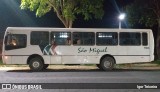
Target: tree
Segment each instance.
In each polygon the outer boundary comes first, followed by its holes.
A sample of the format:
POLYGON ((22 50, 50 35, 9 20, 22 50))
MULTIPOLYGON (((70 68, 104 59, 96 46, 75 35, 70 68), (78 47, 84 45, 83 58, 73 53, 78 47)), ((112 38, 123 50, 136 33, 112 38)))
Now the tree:
POLYGON ((135 0, 134 2, 129 5, 126 6, 126 12, 128 17, 128 21, 131 25, 132 26, 140 24, 146 25, 144 26, 148 27, 152 27, 156 25, 158 26, 157 36, 156 43, 156 50, 157 58, 160 59, 160 1, 158 0, 135 0))
POLYGON ((20 4, 21 9, 29 9, 31 11, 36 11, 36 16, 40 17, 53 10, 56 14, 57 16, 64 25, 67 28, 71 28, 75 19, 76 19, 77 15, 80 14, 85 17, 83 18, 86 20, 92 19, 91 18, 93 17, 97 19, 101 19, 104 14, 103 7, 103 0, 21 0, 21 6, 20 4))

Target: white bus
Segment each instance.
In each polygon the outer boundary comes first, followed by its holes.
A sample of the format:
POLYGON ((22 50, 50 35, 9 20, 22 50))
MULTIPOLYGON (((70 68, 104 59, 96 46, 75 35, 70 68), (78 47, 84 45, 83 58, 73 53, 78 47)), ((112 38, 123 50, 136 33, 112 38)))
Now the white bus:
POLYGON ((154 40, 152 32, 150 29, 120 29, 122 30, 116 29, 107 29, 75 28, 38 28, 16 27, 8 27, 4 35, 3 48, 2 56, 4 64, 28 64, 31 70, 38 71, 42 70, 47 68, 49 64, 96 64, 100 69, 105 70, 112 70, 115 64, 132 63, 145 62, 149 62, 154 60, 154 40))

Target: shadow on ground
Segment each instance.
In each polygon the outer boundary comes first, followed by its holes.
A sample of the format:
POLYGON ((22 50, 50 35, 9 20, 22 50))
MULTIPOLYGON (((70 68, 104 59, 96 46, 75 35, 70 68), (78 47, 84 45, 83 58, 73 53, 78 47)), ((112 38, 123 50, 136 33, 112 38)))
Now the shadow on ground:
POLYGON ((140 72, 145 71, 143 72, 148 71, 160 71, 160 69, 114 69, 109 71, 105 71, 98 69, 86 69, 88 70, 84 69, 86 70, 80 69, 48 69, 40 71, 32 71, 28 69, 25 69, 21 70, 9 70, 6 72, 127 72, 140 71, 140 72))

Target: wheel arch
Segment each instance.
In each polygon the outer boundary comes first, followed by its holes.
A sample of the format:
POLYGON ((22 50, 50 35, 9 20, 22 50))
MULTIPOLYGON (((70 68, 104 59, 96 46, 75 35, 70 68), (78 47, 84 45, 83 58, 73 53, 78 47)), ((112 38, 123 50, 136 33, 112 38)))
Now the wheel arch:
POLYGON ((100 64, 102 60, 106 57, 112 57, 114 60, 114 64, 116 64, 116 60, 113 55, 107 54, 103 55, 100 59, 100 64))
POLYGON ((29 63, 32 58, 39 57, 42 61, 44 65, 44 60, 42 56, 37 54, 33 54, 29 56, 27 60, 27 64, 29 64, 29 63))

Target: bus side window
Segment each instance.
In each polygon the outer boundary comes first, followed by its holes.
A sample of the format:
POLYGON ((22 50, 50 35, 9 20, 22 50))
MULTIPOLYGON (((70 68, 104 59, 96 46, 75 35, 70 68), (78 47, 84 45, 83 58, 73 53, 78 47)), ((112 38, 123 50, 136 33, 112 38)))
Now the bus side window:
POLYGON ((73 45, 86 45, 84 46, 89 45, 95 45, 95 33, 93 32, 73 32, 73 45))
POLYGON ((49 32, 41 31, 32 31, 31 34, 30 44, 33 45, 40 45, 44 47, 45 46, 49 44, 49 32))
POLYGON ((49 39, 54 39, 54 41, 55 41, 57 45, 71 45, 71 32, 51 32, 51 37, 50 35, 51 38, 49 39))
POLYGON ((76 45, 80 45, 81 44, 81 40, 79 39, 74 39, 73 44, 76 45))
POLYGON ((120 45, 125 46, 140 46, 141 44, 141 34, 138 32, 120 32, 120 45))
POLYGON ((10 50, 14 49, 25 48, 26 47, 27 39, 26 40, 27 36, 24 34, 15 34, 11 35, 7 35, 5 41, 5 50, 10 50))
POLYGON ((148 34, 146 33, 142 33, 142 44, 145 46, 149 45, 148 44, 148 34))
POLYGON ((69 37, 67 37, 66 41, 66 45, 71 45, 71 38, 69 37))
POLYGON ((97 42, 95 43, 98 45, 118 45, 118 33, 116 32, 97 32, 96 35, 97 42))

